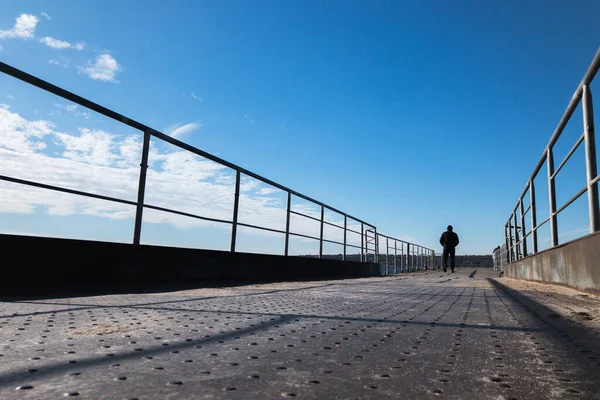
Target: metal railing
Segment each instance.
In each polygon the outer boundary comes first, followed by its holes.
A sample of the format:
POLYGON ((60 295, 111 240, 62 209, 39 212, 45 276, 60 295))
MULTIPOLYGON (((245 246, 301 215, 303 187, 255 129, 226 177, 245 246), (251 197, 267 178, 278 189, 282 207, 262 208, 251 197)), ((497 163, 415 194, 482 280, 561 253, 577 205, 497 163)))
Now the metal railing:
POLYGON ((498 259, 500 263, 511 263, 538 252, 538 230, 546 223, 550 222, 550 244, 552 248, 559 244, 558 237, 559 230, 557 216, 585 193, 588 192, 589 233, 600 231, 600 218, 598 196, 598 182, 600 178, 597 171, 597 163, 593 113, 592 95, 590 85, 600 67, 600 50, 599 48, 568 106, 518 200, 505 226, 505 242, 503 249, 505 256, 498 259), (556 191, 555 178, 582 143, 585 147, 586 172, 587 184, 560 207, 556 203, 556 191), (556 169, 553 148, 580 102, 582 104, 583 120, 583 133, 556 169), (547 174, 549 205, 549 216, 538 224, 537 217, 536 196, 534 181, 545 162, 547 166, 547 174), (531 229, 527 232, 526 225, 526 218, 528 213, 530 218, 531 229), (527 249, 527 239, 531 235, 532 249, 527 249), (523 200, 529 191, 530 203, 526 205, 523 200))
MULTIPOLYGON (((4 175, 0 173, 0 180, 33 187, 124 204, 135 207, 133 244, 139 245, 141 240, 143 213, 145 208, 206 221, 231 225, 231 233, 230 252, 236 252, 237 232, 238 227, 245 227, 285 235, 284 255, 289 256, 290 235, 319 241, 319 258, 323 258, 323 244, 328 243, 343 246, 342 260, 347 260, 349 248, 361 253, 358 259, 362 262, 368 261, 369 251, 373 252, 374 262, 378 262, 377 239, 379 235, 375 226, 319 201, 302 194, 236 165, 183 142, 91 101, 4 63, 0 62, 0 72, 98 113, 140 131, 143 135, 143 139, 137 196, 136 201, 86 192, 4 175), (153 137, 229 168, 235 171, 235 189, 232 216, 230 220, 204 216, 150 204, 144 201, 150 149, 150 141, 153 137), (279 189, 287 194, 285 230, 270 228, 238 221, 241 176, 242 174, 279 189), (320 224, 319 237, 290 231, 290 222, 292 214, 298 216, 316 221, 320 224), (320 208, 320 218, 297 211, 292 208, 292 195, 307 201, 320 208), (324 226, 330 226, 343 231, 343 241, 324 238, 324 226), (343 226, 326 220, 324 215, 327 210, 343 217, 343 226), (348 243, 348 233, 360 235, 360 245, 348 243), (349 224, 360 228, 353 229, 349 224), (370 245, 375 246, 371 250, 370 245)), ((425 249, 421 246, 404 242, 408 247, 415 246, 415 248, 425 249)), ((411 263, 406 262, 407 269, 411 263)))
POLYGON ((378 233, 376 237, 376 247, 380 252, 380 243, 384 243, 385 252, 378 255, 380 265, 384 266, 387 272, 392 274, 402 272, 408 272, 431 269, 435 266, 435 254, 434 250, 418 245, 414 244, 382 234, 378 233))

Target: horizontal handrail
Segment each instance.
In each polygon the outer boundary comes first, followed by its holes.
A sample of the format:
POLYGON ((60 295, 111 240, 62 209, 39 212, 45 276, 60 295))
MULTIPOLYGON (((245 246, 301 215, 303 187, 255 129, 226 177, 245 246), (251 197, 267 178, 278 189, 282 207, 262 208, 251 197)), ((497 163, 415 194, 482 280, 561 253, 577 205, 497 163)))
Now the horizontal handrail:
POLYGON ((552 247, 557 246, 559 242, 558 215, 571 205, 585 193, 588 192, 588 209, 590 233, 600 231, 600 207, 598 197, 598 186, 600 178, 597 171, 597 164, 592 96, 589 86, 600 68, 600 47, 574 93, 568 105, 517 201, 505 225, 505 242, 502 248, 506 256, 501 258, 505 262, 509 263, 528 256, 527 239, 531 234, 533 246, 532 253, 536 253, 538 249, 538 241, 537 232, 545 223, 550 222, 550 242, 552 247), (585 187, 580 190, 563 205, 557 208, 556 201, 556 178, 581 145, 585 144, 585 155, 587 182, 585 187), (575 142, 559 165, 555 169, 553 150, 555 145, 580 102, 582 106, 584 132, 575 142), (547 166, 547 176, 549 203, 548 217, 540 223, 537 222, 537 204, 535 198, 534 181, 545 162, 547 166), (522 203, 528 190, 530 194, 530 205, 525 209, 522 203), (531 230, 527 232, 525 226, 525 219, 528 213, 531 220, 531 230))

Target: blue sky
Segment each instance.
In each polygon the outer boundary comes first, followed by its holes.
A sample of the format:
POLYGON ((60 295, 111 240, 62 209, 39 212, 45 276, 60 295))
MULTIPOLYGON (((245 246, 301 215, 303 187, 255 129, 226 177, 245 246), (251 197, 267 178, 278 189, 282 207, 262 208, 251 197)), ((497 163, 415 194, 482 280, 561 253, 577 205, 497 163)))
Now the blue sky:
MULTIPOLYGON (((26 1, 4 3, 0 19, 0 60, 56 84, 228 160, 376 225, 379 231, 438 249, 437 239, 447 224, 453 224, 461 237, 460 254, 486 254, 502 241, 504 223, 598 47, 600 5, 597 1, 509 2, 307 1, 149 2, 62 2, 26 1)), ((4 157, 0 157, 0 168, 28 178, 43 172, 45 181, 134 199, 137 182, 135 156, 140 134, 6 77, 0 77, 0 102, 11 126, 36 131, 23 139, 4 131, 4 157), (87 176, 80 164, 94 166, 87 176), (65 167, 73 170, 61 179, 65 167)), ((131 211, 30 191, 18 198, 14 184, 6 198, 0 225, 2 231, 129 241, 132 234, 131 211)), ((156 174, 148 185, 153 202, 224 217, 231 196, 229 172, 177 153, 174 149, 155 142, 156 174), (192 198, 191 190, 207 192, 202 204, 192 198), (176 190, 163 181, 176 176, 182 179, 176 190)), ((156 215, 145 221, 143 239, 148 243, 223 248, 229 246, 227 230, 156 215)), ((247 179, 246 220, 281 228, 285 196, 247 179)), ((581 178, 583 156, 580 150, 559 182, 559 198, 565 201, 585 183, 581 178)), ((560 222, 564 241, 587 227, 585 195, 560 222)), ((242 249, 281 252, 281 237, 243 233, 242 249)), ((564 156, 581 132, 581 117, 576 117, 556 151, 564 156)), ((318 247, 299 242, 297 252, 315 251, 318 247)), ((540 184, 537 190, 540 204, 548 199, 540 184)), ((299 222, 299 232, 312 232, 315 228, 299 222)), ((308 212, 317 212, 299 203, 308 212)))

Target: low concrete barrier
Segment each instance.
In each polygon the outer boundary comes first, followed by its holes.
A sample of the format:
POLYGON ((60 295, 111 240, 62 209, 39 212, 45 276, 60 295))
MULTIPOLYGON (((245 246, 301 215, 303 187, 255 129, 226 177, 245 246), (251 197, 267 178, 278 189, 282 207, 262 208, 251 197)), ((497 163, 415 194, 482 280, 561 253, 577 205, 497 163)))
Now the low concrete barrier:
POLYGON ((600 232, 598 232, 538 253, 504 266, 505 277, 545 282, 569 286, 584 291, 600 293, 600 232))
POLYGON ((379 264, 300 257, 285 257, 281 256, 167 247, 78 240, 8 235, 0 235, 0 248, 2 259, 2 273, 0 284, 2 292, 23 292, 24 288, 46 287, 54 285, 74 285, 81 289, 87 285, 163 284, 197 281, 262 281, 309 280, 382 276, 379 264))

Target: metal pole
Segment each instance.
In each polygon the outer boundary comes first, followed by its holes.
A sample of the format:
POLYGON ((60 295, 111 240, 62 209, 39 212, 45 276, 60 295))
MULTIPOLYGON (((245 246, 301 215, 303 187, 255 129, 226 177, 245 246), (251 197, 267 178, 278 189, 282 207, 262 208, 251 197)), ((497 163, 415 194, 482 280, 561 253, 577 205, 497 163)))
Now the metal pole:
POLYGON ((516 260, 519 260, 520 258, 519 254, 520 252, 519 236, 517 220, 517 215, 516 210, 513 214, 514 232, 515 238, 516 256, 515 254, 516 260))
POLYGON ((364 236, 365 232, 364 229, 364 225, 361 221, 361 262, 364 262, 364 236))
POLYGON ((397 242, 398 241, 394 240, 394 273, 395 273, 399 272, 397 271, 398 267, 397 262, 397 242))
POLYGON ((285 244, 285 250, 284 255, 287 256, 289 255, 289 244, 290 228, 291 206, 291 193, 287 191, 286 222, 285 244))
POLYGON ((509 233, 510 235, 509 229, 510 231, 509 224, 506 224, 504 229, 505 233, 505 247, 506 259, 507 263, 510 263, 510 240, 511 242, 510 238, 509 233))
POLYGON ((237 170, 236 173, 235 194, 234 199, 234 205, 232 223, 231 245, 230 250, 231 252, 235 252, 236 245, 237 229, 238 212, 239 208, 240 186, 241 174, 239 170, 237 170))
POLYGON ((522 197, 519 202, 520 203, 521 223, 521 236, 523 239, 522 245, 523 253, 523 257, 527 257, 527 247, 526 236, 525 215, 523 201, 522 197))
POLYGON ((375 226, 374 228, 374 234, 375 252, 375 263, 379 263, 379 244, 377 231, 375 226))
POLYGON ((344 225, 343 244, 343 255, 342 260, 346 260, 347 241, 347 217, 344 213, 344 225))
POLYGON ((406 260, 407 264, 406 268, 407 272, 409 272, 411 268, 410 261, 411 263, 410 256, 410 243, 407 242, 407 249, 406 260))
POLYGON ((600 214, 598 196, 598 187, 597 183, 591 184, 592 180, 598 175, 597 170, 595 135, 593 112, 592 94, 588 85, 583 85, 582 103, 586 161, 587 184, 588 190, 588 198, 589 218, 590 234, 600 230, 600 214))
POLYGON ((146 179, 148 164, 149 149, 151 136, 149 132, 144 132, 143 141, 142 153, 140 167, 140 171, 138 189, 138 194, 136 208, 136 213, 134 225, 134 233, 133 244, 140 245, 144 202, 146 179))
POLYGON ((508 223, 508 224, 510 236, 509 235, 510 241, 510 252, 509 256, 510 262, 514 262, 515 261, 514 246, 515 240, 514 242, 513 225, 513 221, 512 223, 513 218, 513 214, 512 213, 508 223))
POLYGON ((555 182, 553 177, 554 171, 554 159, 553 155, 552 148, 547 148, 547 165, 548 177, 549 199, 550 222, 551 236, 551 246, 553 247, 558 245, 558 229, 556 211, 556 195, 555 182))
POLYGON ((389 240, 386 236, 386 268, 388 275, 389 273, 389 240))
POLYGON ((530 179, 530 199, 531 215, 532 237, 533 254, 536 254, 538 252, 537 227, 536 201, 535 198, 535 190, 534 181, 530 179))
POLYGON ((325 207, 321 206, 321 210, 320 233, 320 243, 319 254, 319 258, 322 258, 323 254, 323 243, 324 223, 324 208, 325 207))

